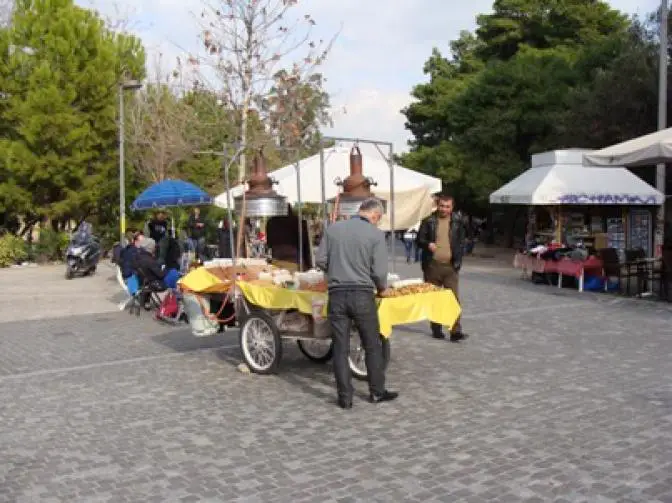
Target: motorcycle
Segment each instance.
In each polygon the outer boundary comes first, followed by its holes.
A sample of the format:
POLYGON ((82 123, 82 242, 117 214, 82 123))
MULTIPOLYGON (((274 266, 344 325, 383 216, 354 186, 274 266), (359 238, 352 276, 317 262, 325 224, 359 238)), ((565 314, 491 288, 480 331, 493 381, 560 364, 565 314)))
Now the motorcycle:
POLYGON ((90 275, 95 273, 101 254, 101 248, 99 240, 92 235, 80 232, 71 239, 66 252, 66 271, 65 275, 66 279, 72 279, 77 275, 90 275))

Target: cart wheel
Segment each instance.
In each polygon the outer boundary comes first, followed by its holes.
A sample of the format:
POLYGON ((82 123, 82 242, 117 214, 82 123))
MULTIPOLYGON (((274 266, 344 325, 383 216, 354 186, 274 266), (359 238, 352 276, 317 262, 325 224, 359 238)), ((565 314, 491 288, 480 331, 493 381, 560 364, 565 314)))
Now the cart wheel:
POLYGON ((319 363, 326 363, 332 358, 333 350, 333 345, 330 339, 317 339, 313 340, 297 340, 297 343, 300 350, 306 357, 312 361, 319 363))
MULTIPOLYGON (((350 368, 352 372, 353 377, 360 380, 366 380, 368 376, 365 361, 365 352, 358 333, 356 329, 352 329, 351 335, 349 361, 350 368)), ((380 335, 382 346, 383 368, 386 369, 389 363, 391 355, 391 350, 389 338, 386 338, 380 335)))
POLYGON ((276 372, 281 358, 282 350, 282 344, 279 331, 276 325, 270 316, 264 312, 252 312, 245 320, 240 331, 240 345, 244 360, 252 372, 260 374, 270 374, 276 372))

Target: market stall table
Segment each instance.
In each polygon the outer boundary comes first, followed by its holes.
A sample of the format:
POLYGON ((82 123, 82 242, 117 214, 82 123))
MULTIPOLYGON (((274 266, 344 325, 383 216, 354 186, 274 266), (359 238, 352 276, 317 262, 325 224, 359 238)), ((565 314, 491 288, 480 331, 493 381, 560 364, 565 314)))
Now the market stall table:
POLYGON ((524 278, 530 277, 532 273, 544 274, 551 271, 547 270, 547 268, 549 261, 542 259, 537 254, 530 255, 519 252, 515 254, 513 266, 517 269, 521 269, 524 278))
POLYGON ((524 275, 528 277, 531 273, 550 274, 554 273, 558 274, 558 287, 562 289, 562 282, 563 276, 570 276, 575 277, 578 281, 578 290, 582 292, 584 287, 586 272, 593 275, 603 278, 604 276, 603 269, 604 265, 601 259, 591 256, 584 260, 575 260, 568 257, 564 257, 557 260, 542 259, 539 255, 529 255, 518 253, 514 256, 514 267, 522 270, 524 275))
POLYGON ((558 275, 558 288, 562 288, 562 282, 563 276, 570 276, 575 277, 578 281, 578 288, 579 292, 583 292, 586 272, 590 273, 601 278, 604 276, 603 271, 604 266, 602 260, 596 257, 591 256, 584 260, 576 260, 569 258, 562 258, 554 263, 553 269, 558 275))

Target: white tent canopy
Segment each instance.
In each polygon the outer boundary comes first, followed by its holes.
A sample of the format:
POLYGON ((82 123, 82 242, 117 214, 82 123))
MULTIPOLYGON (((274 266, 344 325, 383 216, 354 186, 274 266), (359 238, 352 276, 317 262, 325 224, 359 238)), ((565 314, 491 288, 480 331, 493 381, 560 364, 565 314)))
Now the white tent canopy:
POLYGON ((611 168, 586 168, 582 161, 587 151, 577 150, 563 150, 534 155, 532 159, 532 167, 519 176, 490 195, 490 204, 547 205, 659 205, 664 203, 664 195, 623 167, 611 168))
MULTIPOLYGON (((324 150, 325 169, 325 188, 326 200, 335 197, 339 191, 339 187, 334 183, 337 178, 343 180, 350 174, 350 148, 335 147, 324 150)), ((320 171, 320 156, 317 154, 300 161, 298 171, 301 184, 301 200, 305 203, 322 203, 320 171)), ((394 180, 395 198, 397 193, 427 188, 431 193, 441 191, 442 187, 440 179, 395 165, 394 170, 394 180)), ((364 176, 372 178, 378 185, 371 188, 376 196, 389 200, 390 188, 390 169, 386 160, 380 155, 363 155, 362 164, 364 176)), ((289 203, 298 203, 297 171, 295 165, 291 164, 272 172, 268 175, 279 183, 273 187, 279 194, 287 197, 289 203)), ((214 204, 222 208, 228 208, 226 191, 214 198, 214 204)), ((244 192, 244 186, 238 186, 231 189, 231 200, 244 192)))
POLYGON ((584 156, 584 164, 591 166, 625 166, 629 167, 658 164, 672 161, 672 127, 595 151, 588 152, 584 156))
MULTIPOLYGON (((434 209, 432 194, 436 191, 432 191, 426 188, 421 188, 413 190, 401 192, 395 192, 395 213, 394 211, 395 230, 405 230, 411 228, 421 220, 429 215, 434 209)), ((384 215, 379 224, 379 228, 384 231, 391 231, 390 214, 391 207, 388 203, 388 212, 384 215)))

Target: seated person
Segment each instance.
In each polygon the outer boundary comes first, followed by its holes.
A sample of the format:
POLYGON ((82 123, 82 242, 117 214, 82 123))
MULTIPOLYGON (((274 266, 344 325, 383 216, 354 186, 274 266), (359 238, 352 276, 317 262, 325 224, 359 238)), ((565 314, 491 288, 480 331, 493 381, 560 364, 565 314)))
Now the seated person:
POLYGON ((156 248, 156 244, 154 240, 150 238, 145 238, 140 241, 139 246, 134 258, 133 265, 133 270, 144 283, 149 285, 151 289, 158 292, 167 289, 164 280, 166 272, 159 264, 155 256, 156 248))
POLYGON ((125 248, 123 248, 120 254, 119 266, 122 274, 122 278, 126 281, 134 274, 134 263, 135 257, 138 251, 138 247, 144 236, 144 235, 141 231, 132 233, 129 243, 125 248))
POLYGON ((160 265, 165 267, 168 270, 172 269, 179 270, 180 266, 182 251, 179 242, 173 237, 170 231, 158 244, 158 261, 160 265))
POLYGON ((93 235, 92 226, 90 223, 83 221, 79 226, 74 234, 72 235, 71 240, 72 245, 79 246, 87 245, 94 239, 93 235))
MULTIPOLYGON (((274 217, 269 220, 266 229, 266 240, 267 248, 271 250, 272 258, 275 261, 286 262, 292 264, 299 264, 299 221, 298 216, 294 214, 290 205, 288 205, 288 212, 287 216, 274 217)), ((303 262, 304 270, 309 270, 312 266, 312 260, 311 245, 307 222, 304 219, 302 223, 303 244, 303 262)))
POLYGON ((179 242, 170 234, 159 243, 158 263, 162 268, 165 273, 163 281, 167 288, 173 289, 177 287, 177 282, 180 278, 181 260, 182 251, 179 242))

